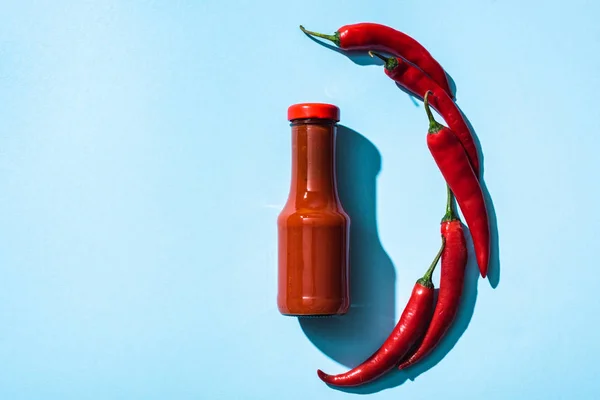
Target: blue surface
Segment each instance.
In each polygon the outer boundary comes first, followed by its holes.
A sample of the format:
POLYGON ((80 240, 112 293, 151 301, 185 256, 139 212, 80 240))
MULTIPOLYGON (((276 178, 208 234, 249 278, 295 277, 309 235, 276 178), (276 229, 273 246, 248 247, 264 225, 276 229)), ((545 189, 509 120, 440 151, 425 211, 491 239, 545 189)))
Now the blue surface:
POLYGON ((600 57, 599 3, 590 1, 552 2, 489 1, 441 2, 328 2, 107 1, 3 1, 0 22, 0 395, 2 399, 334 399, 369 393, 379 399, 600 399, 597 362, 600 355, 597 249, 600 218, 598 104, 600 57), (299 31, 298 24, 326 33, 359 20, 389 24, 419 39, 444 66, 456 82, 458 103, 476 130, 485 156, 485 179, 497 217, 499 262, 490 280, 478 279, 475 265, 470 263, 463 310, 441 349, 420 366, 349 393, 328 387, 316 377, 317 367, 333 374, 359 362, 379 345, 396 321, 415 281, 429 264, 439 245, 438 225, 445 201, 444 183, 425 146, 426 118, 421 105, 399 90, 367 56, 350 59, 313 42, 299 31), (276 307, 276 217, 286 199, 289 184, 290 136, 285 111, 291 103, 308 101, 332 102, 341 107, 343 128, 340 138, 340 194, 355 223, 352 234, 353 308, 347 318, 303 322, 278 315, 276 307))

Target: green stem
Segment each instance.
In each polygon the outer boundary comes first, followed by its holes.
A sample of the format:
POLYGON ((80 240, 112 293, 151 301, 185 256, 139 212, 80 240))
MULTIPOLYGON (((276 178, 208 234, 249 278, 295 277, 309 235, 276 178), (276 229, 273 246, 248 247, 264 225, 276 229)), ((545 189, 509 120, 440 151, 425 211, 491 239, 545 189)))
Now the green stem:
POLYGON ((444 249, 445 245, 445 238, 442 237, 442 243, 440 248, 433 261, 428 269, 424 275, 416 282, 423 286, 429 288, 433 288, 432 275, 440 259, 444 249))
POLYGON ((442 222, 447 222, 455 220, 459 220, 459 216, 455 213, 453 205, 454 203, 454 196, 449 186, 447 184, 447 200, 445 214, 443 218, 442 217, 442 222))
POLYGON ((436 122, 434 117, 431 111, 428 98, 431 91, 427 91, 425 94, 424 99, 424 105, 426 113, 430 123, 431 124, 436 122))
POLYGON ((369 51, 368 53, 371 57, 375 57, 374 56, 380 59, 386 63, 389 61, 389 58, 384 56, 381 54, 373 51, 369 51))
POLYGON ((398 60, 394 57, 386 57, 379 53, 373 51, 369 51, 368 54, 372 57, 376 57, 380 59, 385 62, 385 67, 389 72, 398 66, 398 60))
POLYGON ((340 45, 340 40, 338 32, 332 35, 306 30, 301 24, 299 27, 305 34, 307 34, 311 36, 317 37, 331 41, 338 46, 340 45))
POLYGON ((453 195, 451 190, 449 186, 447 184, 447 198, 446 209, 446 213, 452 213, 453 211, 453 204, 452 199, 453 195))
POLYGON ((424 105, 427 116, 429 120, 429 133, 433 134, 438 132, 443 129, 443 126, 436 121, 432 113, 430 108, 428 96, 432 92, 428 90, 425 94, 424 97, 424 105))

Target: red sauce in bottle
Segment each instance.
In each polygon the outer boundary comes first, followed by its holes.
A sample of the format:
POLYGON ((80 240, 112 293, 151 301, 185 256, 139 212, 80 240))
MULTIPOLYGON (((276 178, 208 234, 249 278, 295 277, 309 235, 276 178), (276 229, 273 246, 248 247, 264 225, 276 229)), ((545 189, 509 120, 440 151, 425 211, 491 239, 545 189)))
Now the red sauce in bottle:
POLYGON ((350 219, 343 209, 338 197, 335 170, 335 138, 340 111, 335 105, 316 103, 293 104, 288 110, 288 118, 291 122, 292 134, 292 170, 291 185, 288 200, 278 218, 278 307, 281 314, 299 316, 322 316, 346 313, 350 305, 348 251, 350 219))

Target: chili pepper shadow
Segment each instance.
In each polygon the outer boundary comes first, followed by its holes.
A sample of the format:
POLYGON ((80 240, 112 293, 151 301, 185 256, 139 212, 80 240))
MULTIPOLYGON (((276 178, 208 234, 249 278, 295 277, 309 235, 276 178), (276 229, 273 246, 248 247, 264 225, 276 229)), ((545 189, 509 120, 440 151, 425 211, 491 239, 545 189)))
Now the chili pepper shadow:
MULTIPOLYGON (((413 381, 417 377, 435 366, 451 351, 467 328, 473 315, 477 296, 477 287, 479 276, 479 270, 476 261, 471 239, 467 227, 463 225, 463 228, 468 245, 468 263, 466 267, 464 284, 459 309, 453 323, 436 348, 418 363, 404 370, 400 371, 396 368, 377 380, 359 387, 347 388, 339 388, 334 386, 330 386, 331 388, 350 393, 361 394, 370 394, 398 386, 409 380, 413 381)), ((435 294, 437 300, 438 289, 436 289, 435 294)))
POLYGON ((462 110, 457 106, 465 121, 473 135, 475 144, 480 160, 480 174, 481 178, 480 182, 486 205, 488 214, 490 230, 490 257, 488 269, 488 274, 487 278, 494 289, 498 286, 500 279, 500 263, 499 240, 499 236, 496 213, 493 201, 488 189, 484 178, 485 166, 485 159, 481 144, 477 135, 471 123, 462 110))
MULTIPOLYGON (((395 82, 396 86, 402 91, 406 93, 410 98, 414 106, 417 107, 419 106, 419 103, 416 101, 415 94, 414 94, 403 87, 397 82, 395 82)), ((454 81, 450 75, 446 72, 446 76, 448 79, 449 85, 452 92, 455 96, 456 98, 456 85, 454 81)), ((420 97, 419 96, 419 100, 423 101, 424 100, 420 97)))
POLYGON ((445 72, 448 82, 451 91, 454 95, 454 100, 456 101, 458 98, 457 93, 457 89, 456 84, 454 80, 451 76, 446 70, 445 72))
MULTIPOLYGON (((371 57, 368 52, 362 51, 348 51, 341 49, 338 47, 322 41, 310 35, 305 34, 308 38, 322 46, 345 56, 358 65, 364 66, 373 65, 382 66, 384 65, 383 61, 376 57, 371 57)), ((401 86, 397 86, 407 94, 415 106, 418 106, 418 104, 411 93, 405 90, 401 86)), ((453 79, 451 82, 454 83, 453 79)))
POLYGON ((465 278, 459 308, 456 316, 451 326, 436 348, 427 356, 419 362, 403 371, 398 372, 405 374, 408 379, 413 380, 418 376, 435 366, 451 351, 468 327, 474 312, 477 296, 477 287, 479 279, 479 270, 476 259, 469 230, 464 224, 462 224, 468 248, 468 261, 465 272, 465 278))
POLYGON ((500 281, 499 235, 496 214, 493 201, 483 178, 481 181, 481 185, 487 208, 490 227, 490 258, 488 272, 488 276, 487 276, 491 286, 495 289, 498 285, 500 281))
MULTIPOLYGON (((496 213, 493 201, 484 179, 485 165, 485 158, 479 138, 470 121, 457 104, 457 107, 461 113, 473 136, 480 162, 480 174, 481 178, 480 182, 486 204, 490 227, 490 256, 487 279, 488 279, 492 288, 496 288, 500 280, 500 263, 499 240, 499 236, 496 213)), ((414 104, 418 105, 415 99, 415 95, 396 83, 396 86, 402 91, 408 94, 411 98, 414 104)), ((423 98, 418 99, 422 101, 423 98)))
POLYGON ((369 56, 367 52, 359 51, 348 51, 341 49, 336 46, 322 41, 307 34, 305 34, 308 38, 322 46, 326 48, 334 51, 347 57, 356 64, 362 66, 371 65, 375 65, 384 66, 383 61, 375 57, 369 56))
POLYGON ((418 107, 419 105, 420 104, 416 101, 415 96, 413 93, 403 87, 398 83, 397 82, 395 83, 398 89, 399 89, 408 95, 409 98, 415 107, 418 107))
POLYGON ((350 368, 363 361, 377 349, 390 333, 395 325, 395 297, 396 275, 394 266, 379 240, 376 219, 376 179, 381 167, 381 156, 376 147, 362 135, 347 127, 339 126, 336 140, 336 170, 340 199, 345 210, 350 217, 350 283, 351 307, 346 315, 327 318, 299 318, 300 325, 308 339, 321 351, 334 360, 350 368))

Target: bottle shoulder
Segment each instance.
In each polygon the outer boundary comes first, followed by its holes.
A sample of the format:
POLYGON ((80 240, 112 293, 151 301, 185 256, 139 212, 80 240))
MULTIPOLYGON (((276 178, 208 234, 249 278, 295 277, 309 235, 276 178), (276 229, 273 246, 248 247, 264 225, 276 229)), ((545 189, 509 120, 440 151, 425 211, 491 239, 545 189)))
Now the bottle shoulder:
POLYGON ((348 225, 350 221, 348 214, 340 207, 332 207, 316 209, 310 208, 295 208, 285 207, 280 213, 278 217, 278 224, 297 225, 299 224, 304 225, 316 224, 325 225, 348 225))

